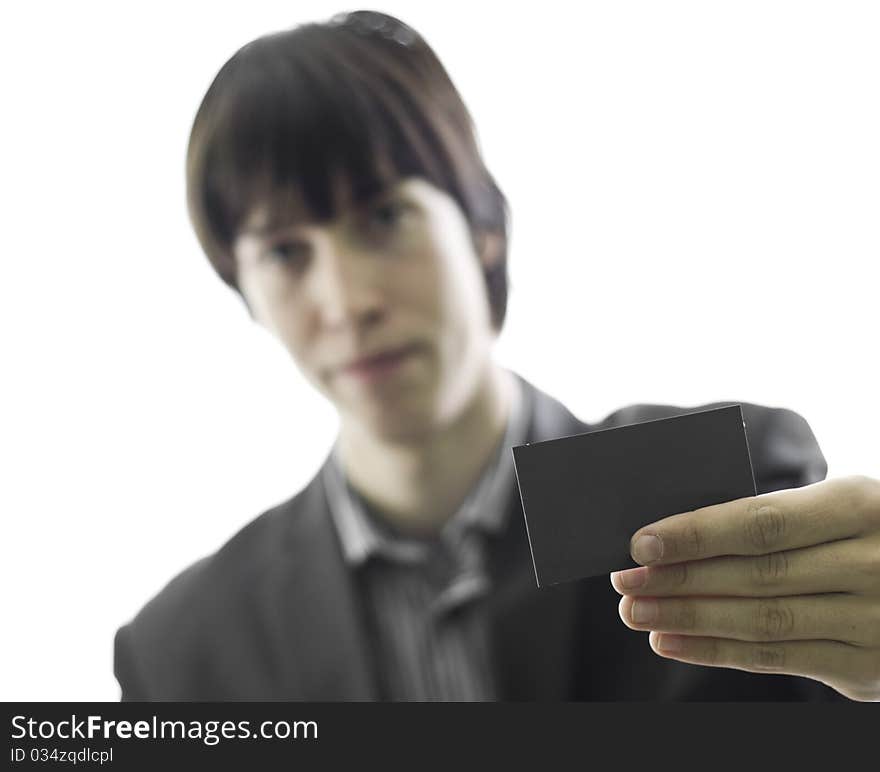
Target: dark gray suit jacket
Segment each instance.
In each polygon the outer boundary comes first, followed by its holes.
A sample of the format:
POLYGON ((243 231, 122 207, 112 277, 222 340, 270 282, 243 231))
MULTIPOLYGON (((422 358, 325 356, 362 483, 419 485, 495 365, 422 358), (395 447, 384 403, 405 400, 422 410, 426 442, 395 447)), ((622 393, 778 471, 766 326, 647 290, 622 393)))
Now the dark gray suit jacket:
MULTIPOLYGON (((347 570, 318 475, 301 492, 250 522, 216 553, 199 561, 176 577, 116 634, 114 671, 126 700, 299 700, 328 701, 381 699, 357 590, 347 570)), ((487 554, 493 590, 486 599, 499 695, 505 700, 765 700, 838 699, 835 691, 808 679, 688 665, 658 657, 650 649, 646 634, 627 629, 618 617, 618 597, 606 576, 537 589, 518 494, 515 484, 510 489, 507 529, 488 539, 487 554)), ((825 478, 827 465, 806 420, 790 410, 743 404, 758 493, 808 484, 825 478)), ((677 414, 697 409, 641 404, 617 411, 595 426, 583 423, 560 403, 522 379, 533 413, 527 441, 532 442, 677 414)), ((699 410, 733 403, 704 404, 699 410)))

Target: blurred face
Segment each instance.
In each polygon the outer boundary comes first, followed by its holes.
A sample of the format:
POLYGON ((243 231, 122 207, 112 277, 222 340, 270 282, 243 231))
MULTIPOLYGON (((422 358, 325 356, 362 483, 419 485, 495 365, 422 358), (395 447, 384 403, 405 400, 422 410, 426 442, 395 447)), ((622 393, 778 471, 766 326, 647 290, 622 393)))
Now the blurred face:
POLYGON ((365 204, 342 206, 336 219, 326 223, 301 223, 268 227, 266 209, 254 210, 234 243, 240 287, 256 319, 275 334, 290 353, 307 379, 339 409, 343 422, 354 421, 383 438, 418 439, 457 416, 488 377, 493 334, 482 268, 465 216, 452 197, 422 179, 408 177, 365 204))

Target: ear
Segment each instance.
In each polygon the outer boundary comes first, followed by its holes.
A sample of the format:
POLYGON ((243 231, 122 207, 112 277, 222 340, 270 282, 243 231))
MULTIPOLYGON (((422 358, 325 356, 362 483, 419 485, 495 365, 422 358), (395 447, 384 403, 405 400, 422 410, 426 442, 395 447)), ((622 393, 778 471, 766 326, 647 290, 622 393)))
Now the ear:
POLYGON ((484 269, 489 269, 495 266, 502 257, 505 245, 505 240, 500 233, 492 231, 479 231, 476 236, 476 247, 481 264, 484 269))

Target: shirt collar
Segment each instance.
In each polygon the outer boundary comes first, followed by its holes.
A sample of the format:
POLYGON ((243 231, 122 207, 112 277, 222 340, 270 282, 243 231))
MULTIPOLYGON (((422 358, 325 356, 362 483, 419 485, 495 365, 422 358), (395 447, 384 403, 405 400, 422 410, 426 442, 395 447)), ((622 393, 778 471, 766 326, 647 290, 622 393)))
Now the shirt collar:
MULTIPOLYGON (((525 443, 530 418, 521 380, 513 373, 509 373, 513 386, 513 401, 505 433, 490 463, 455 515, 446 522, 440 532, 439 539, 453 544, 459 541, 466 531, 476 528, 495 533, 503 527, 507 513, 511 484, 514 479, 511 447, 525 443)), ((356 566, 361 564, 376 553, 401 562, 417 562, 425 558, 430 544, 426 542, 395 537, 380 529, 366 510, 365 503, 347 481, 341 464, 337 441, 331 451, 330 457, 324 467, 322 475, 330 511, 338 532, 346 561, 356 566)))

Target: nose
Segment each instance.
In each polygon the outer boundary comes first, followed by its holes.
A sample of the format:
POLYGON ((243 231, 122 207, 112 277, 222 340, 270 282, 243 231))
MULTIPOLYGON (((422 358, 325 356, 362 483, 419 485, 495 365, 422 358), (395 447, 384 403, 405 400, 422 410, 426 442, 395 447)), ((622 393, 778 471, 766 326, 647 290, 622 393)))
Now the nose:
POLYGON ((374 323, 382 317, 383 303, 379 285, 378 267, 370 258, 344 242, 341 238, 328 235, 315 248, 315 269, 312 274, 311 289, 312 298, 323 326, 329 329, 338 329, 350 326, 359 327, 374 323))

